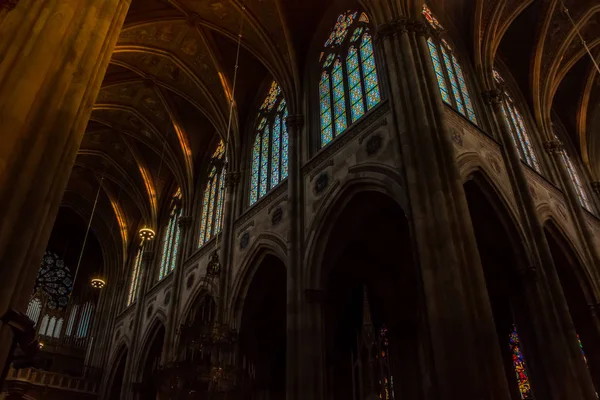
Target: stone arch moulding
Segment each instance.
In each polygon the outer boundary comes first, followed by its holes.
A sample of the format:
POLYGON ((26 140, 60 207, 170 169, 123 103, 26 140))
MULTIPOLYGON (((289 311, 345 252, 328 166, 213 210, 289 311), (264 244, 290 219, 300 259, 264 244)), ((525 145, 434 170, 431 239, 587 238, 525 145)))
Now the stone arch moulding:
POLYGON ((362 192, 378 192, 391 198, 404 212, 408 219, 410 219, 410 210, 407 195, 399 181, 393 177, 390 186, 390 179, 382 179, 379 173, 365 171, 361 177, 356 176, 347 178, 334 192, 328 193, 312 220, 306 233, 306 249, 303 269, 304 273, 303 280, 306 288, 318 289, 322 287, 321 276, 321 266, 327 241, 320 239, 329 237, 334 224, 354 196, 362 192))
POLYGON ((143 370, 145 362, 145 356, 147 356, 147 350, 149 346, 151 346, 153 341, 161 328, 166 331, 166 321, 161 320, 161 319, 157 314, 153 319, 143 336, 141 342, 140 340, 141 346, 137 350, 137 354, 132 355, 133 357, 133 366, 134 370, 133 374, 136 379, 139 379, 143 373, 143 370))
POLYGON ((600 289, 597 282, 592 273, 586 266, 594 263, 588 263, 581 250, 574 240, 569 235, 564 225, 559 222, 549 211, 547 217, 542 220, 542 224, 546 232, 555 239, 561 248, 560 250, 565 253, 566 257, 571 259, 576 268, 575 273, 580 285, 584 292, 589 304, 595 304, 594 299, 600 298, 600 289))
MULTIPOLYGON (((502 191, 500 187, 483 168, 478 168, 469 175, 467 181, 472 181, 482 192, 493 208, 500 220, 510 239, 512 248, 514 249, 517 260, 522 260, 530 265, 534 264, 531 258, 530 244, 526 239, 516 211, 509 200, 510 196, 506 193, 502 191)), ((514 269, 519 266, 513 266, 514 269)))
MULTIPOLYGON (((177 314, 179 319, 177 326, 179 326, 179 324, 183 324, 192 311, 194 306, 198 300, 202 298, 202 296, 207 295, 211 296, 216 303, 216 293, 218 293, 218 288, 215 283, 209 280, 204 277, 202 277, 199 284, 197 284, 192 293, 188 296, 184 306, 181 310, 182 310, 181 314, 177 314)), ((178 338, 175 340, 177 345, 178 338)))
POLYGON ((103 394, 106 395, 106 391, 111 389, 114 380, 116 368, 116 364, 126 353, 126 357, 130 357, 129 351, 130 349, 130 342, 129 338, 124 334, 118 341, 116 346, 113 346, 114 350, 108 359, 109 361, 107 365, 112 369, 110 373, 103 374, 101 385, 99 398, 103 398, 103 394))
POLYGON ((243 259, 241 265, 233 279, 233 283, 231 290, 230 303, 226 305, 226 309, 231 321, 239 324, 243 307, 243 299, 246 295, 254 277, 263 260, 270 255, 275 257, 281 261, 283 265, 287 268, 287 247, 285 241, 277 235, 270 233, 262 233, 254 242, 243 259))

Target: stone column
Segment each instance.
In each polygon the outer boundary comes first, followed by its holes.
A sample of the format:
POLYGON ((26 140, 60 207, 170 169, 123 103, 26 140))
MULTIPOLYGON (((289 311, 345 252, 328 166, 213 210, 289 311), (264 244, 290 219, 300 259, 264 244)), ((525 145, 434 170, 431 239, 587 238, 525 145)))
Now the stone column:
POLYGON ((512 299, 516 322, 522 343, 535 397, 547 399, 591 399, 595 397, 593 385, 588 371, 584 363, 576 340, 574 327, 544 232, 536 213, 535 204, 531 195, 523 167, 509 127, 502 110, 503 98, 503 91, 495 89, 484 93, 484 97, 491 106, 500 130, 499 134, 506 166, 524 228, 524 233, 529 242, 531 250, 529 267, 517 272, 516 289, 512 299))
POLYGON ((219 258, 222 266, 221 273, 219 279, 220 291, 219 295, 221 299, 223 313, 222 318, 222 322, 226 322, 228 317, 227 315, 227 304, 229 300, 229 294, 232 276, 231 276, 233 257, 232 245, 234 232, 233 231, 233 226, 235 214, 235 202, 236 190, 240 181, 240 172, 231 171, 226 173, 225 180, 225 200, 223 212, 222 232, 221 235, 222 240, 219 258))
POLYGON ((179 306, 183 272, 184 268, 184 262, 187 256, 185 251, 186 245, 190 240, 191 234, 190 228, 192 224, 192 216, 180 216, 177 221, 180 232, 180 240, 178 244, 177 260, 170 292, 171 300, 168 308, 167 323, 165 335, 166 339, 162 356, 163 363, 169 361, 174 357, 175 351, 172 346, 175 342, 179 321, 179 306))
POLYGON ((301 386, 302 384, 304 398, 315 400, 322 400, 326 398, 326 381, 327 381, 325 340, 326 330, 324 322, 324 308, 326 301, 326 293, 324 290, 312 289, 305 289, 302 298, 302 318, 301 322, 302 342, 301 349, 302 363, 301 386))
POLYGON ((146 293, 147 293, 149 284, 152 278, 152 263, 154 252, 149 250, 143 250, 142 256, 140 285, 138 298, 135 302, 134 307, 135 307, 134 324, 131 337, 132 339, 131 345, 126 362, 123 384, 121 395, 121 399, 128 399, 135 398, 135 394, 132 392, 133 384, 137 382, 141 377, 138 373, 141 366, 133 363, 140 359, 139 355, 141 343, 140 342, 140 333, 141 323, 144 317, 146 293))
MULTIPOLYGON (((7 15, 4 8, 0 17, 0 136, 3 142, 0 151, 0 266, 0 316, 10 308, 24 310, 65 188, 96 97, 130 4, 130 0, 21 0, 7 15)), ((0 366, 6 359, 11 335, 5 325, 0 330, 0 366)), ((1 6, 15 5, 15 0, 3 0, 1 6)))
POLYGON ((419 332, 421 342, 414 345, 425 348, 421 372, 422 393, 427 393, 426 398, 445 399, 510 399, 493 321, 491 308, 467 203, 455 156, 450 134, 445 121, 445 109, 441 99, 426 41, 427 26, 424 22, 409 19, 399 14, 400 8, 390 8, 387 0, 362 0, 378 27, 376 49, 385 61, 381 68, 385 68, 389 82, 388 97, 392 107, 394 128, 399 137, 407 192, 411 209, 406 211, 411 219, 415 258, 418 265, 421 284, 420 289, 425 321, 419 332))
POLYGON ((300 332, 301 326, 301 304, 302 298, 301 269, 301 243, 302 239, 301 224, 301 206, 302 202, 300 165, 301 161, 301 138, 304 116, 300 115, 289 115, 286 120, 289 138, 288 210, 290 230, 288 234, 287 296, 286 323, 286 399, 291 400, 311 398, 304 395, 304 389, 302 371, 302 353, 300 332))

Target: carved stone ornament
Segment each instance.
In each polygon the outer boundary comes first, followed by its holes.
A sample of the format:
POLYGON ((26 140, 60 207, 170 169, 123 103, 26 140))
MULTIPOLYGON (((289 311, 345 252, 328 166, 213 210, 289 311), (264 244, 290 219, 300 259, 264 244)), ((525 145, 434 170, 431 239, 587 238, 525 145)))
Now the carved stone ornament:
POLYGON ((498 106, 498 107, 502 104, 504 93, 501 89, 497 88, 496 88, 489 90, 482 93, 484 99, 487 104, 489 104, 493 106, 498 106))
POLYGON ((170 291, 165 294, 164 303, 164 305, 167 306, 170 304, 171 298, 171 293, 170 291))
POLYGON ((528 281, 537 281, 538 277, 538 272, 536 267, 534 266, 530 266, 523 269, 518 270, 517 272, 520 278, 521 278, 528 281))
POLYGON ((591 185, 592 189, 596 194, 600 196, 600 181, 594 181, 590 183, 592 184, 591 185))
POLYGON ((304 123, 304 116, 302 115, 291 115, 286 118, 286 125, 290 133, 294 133, 297 132, 303 127, 304 123))
POLYGON ((320 174, 315 183, 315 192, 318 194, 322 193, 325 190, 329 183, 329 176, 326 172, 322 172, 324 173, 320 174))
POLYGON ((459 130, 457 129, 453 129, 452 132, 452 138, 453 142, 457 144, 460 147, 464 146, 463 145, 463 138, 459 130))
POLYGON ((146 315, 147 318, 150 318, 151 317, 154 311, 154 308, 152 304, 148 307, 146 315))
POLYGON ((241 174, 238 172, 228 172, 225 176, 225 187, 236 187, 239 183, 241 178, 241 174))
POLYGON ((243 249, 247 248, 248 244, 249 244, 250 236, 249 232, 244 232, 241 237, 240 240, 240 248, 243 249))
POLYGON ((191 226, 192 222, 192 217, 190 216, 180 216, 178 219, 178 224, 180 229, 185 230, 189 228, 191 226))
POLYGON ((544 142, 544 147, 548 154, 553 155, 557 155, 561 153, 563 149, 563 147, 562 143, 558 140, 551 140, 545 143, 544 142))
POLYGON ((281 207, 277 207, 274 211, 271 220, 273 226, 277 225, 282 221, 283 217, 283 211, 281 207))
POLYGON ((367 140, 366 145, 366 151, 369 156, 371 156, 377 153, 381 148, 383 143, 383 139, 381 135, 377 134, 376 134, 374 135, 373 135, 367 140))

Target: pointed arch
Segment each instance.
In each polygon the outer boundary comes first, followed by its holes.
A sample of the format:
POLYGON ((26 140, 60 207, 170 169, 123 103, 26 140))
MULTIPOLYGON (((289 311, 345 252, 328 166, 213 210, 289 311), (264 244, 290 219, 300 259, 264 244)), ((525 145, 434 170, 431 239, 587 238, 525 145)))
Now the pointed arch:
POLYGON ((158 280, 161 280, 175 269, 179 247, 180 237, 180 229, 177 221, 182 214, 182 196, 181 189, 178 189, 171 201, 168 223, 163 236, 163 241, 158 280))
POLYGON ((220 232, 223 215, 224 195, 226 168, 225 143, 221 140, 218 145, 210 160, 208 177, 202 198, 200 234, 199 237, 199 248, 220 232))

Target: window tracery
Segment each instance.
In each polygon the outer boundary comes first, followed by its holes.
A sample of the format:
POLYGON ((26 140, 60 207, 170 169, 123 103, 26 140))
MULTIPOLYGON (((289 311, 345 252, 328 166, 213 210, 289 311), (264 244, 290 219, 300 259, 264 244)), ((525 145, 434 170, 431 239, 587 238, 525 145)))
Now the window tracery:
POLYGON ((510 332, 509 339, 509 345, 511 353, 512 361, 515 372, 521 399, 533 399, 533 396, 529 379, 523 354, 521 349, 519 337, 516 326, 513 325, 512 331, 510 332))
MULTIPOLYGON (((430 38, 427 41, 440 93, 443 101, 452 107, 475 124, 478 124, 472 101, 471 100, 462 68, 459 63, 452 48, 448 42, 442 38, 430 38)), ((422 11, 425 18, 434 32, 441 32, 443 27, 425 4, 422 11)))
POLYGON ((368 111, 378 104, 381 99, 371 34, 369 28, 369 19, 366 14, 355 11, 347 11, 339 16, 337 21, 326 42, 320 57, 321 69, 321 75, 319 84, 321 147, 325 146, 346 130, 349 125, 357 121, 368 111))
POLYGON ((141 276, 142 251, 142 247, 140 246, 137 251, 133 266, 128 297, 127 306, 133 304, 137 298, 139 294, 139 287, 141 276))
POLYGON ((182 215, 181 200, 181 189, 178 189, 171 202, 169 220, 164 234, 163 245, 159 275, 159 280, 161 280, 175 269, 180 238, 180 230, 178 224, 178 218, 182 215))
MULTIPOLYGON (((561 157, 570 178, 581 206, 588 210, 591 210, 591 206, 587 195, 579 175, 572 160, 563 145, 561 152, 561 157)), ((560 142, 561 142, 559 138, 555 134, 555 139, 560 142)))
POLYGON ((257 119, 258 123, 252 149, 252 164, 250 186, 250 205, 254 204, 270 190, 274 188, 288 176, 288 132, 286 122, 288 111, 286 101, 278 84, 274 81, 271 86, 266 98, 261 107, 257 119))
POLYGON ((210 171, 205 189, 203 195, 199 244, 201 246, 208 242, 211 238, 220 232, 223 214, 225 180, 226 170, 226 159, 224 142, 220 141, 210 161, 210 171))
POLYGON ((508 92, 503 79, 499 73, 494 68, 493 72, 496 83, 502 88, 503 96, 503 105, 502 107, 504 116, 512 134, 511 137, 520 154, 520 158, 526 162, 529 166, 533 168, 539 173, 541 173, 540 166, 536 156, 523 118, 517 107, 515 102, 508 92))

